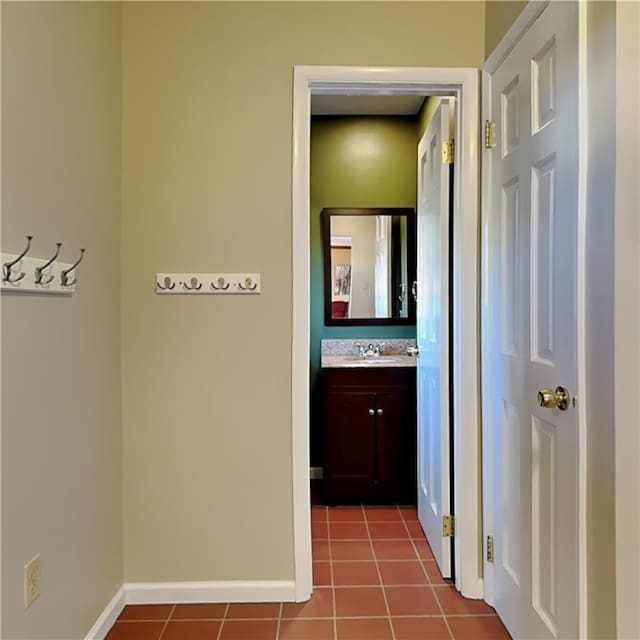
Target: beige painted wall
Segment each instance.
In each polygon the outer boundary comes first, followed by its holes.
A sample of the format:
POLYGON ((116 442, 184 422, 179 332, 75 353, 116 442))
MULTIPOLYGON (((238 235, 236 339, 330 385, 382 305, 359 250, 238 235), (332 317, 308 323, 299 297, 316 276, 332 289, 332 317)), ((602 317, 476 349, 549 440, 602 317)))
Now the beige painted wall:
POLYGON ((291 163, 293 66, 297 64, 481 66, 484 52, 483 3, 260 3, 129 3, 123 7, 123 250, 122 257, 125 578, 134 580, 293 579, 291 448, 291 163), (253 297, 157 297, 152 290, 156 271, 261 271, 264 293, 253 297), (449 46, 452 28, 457 36, 457 47, 449 46))
POLYGON ((489 56, 498 44, 523 9, 528 4, 527 0, 486 0, 485 5, 485 58, 489 56))
POLYGON ((26 233, 34 233, 32 255, 45 258, 52 254, 56 241, 63 242, 62 260, 74 261, 81 246, 88 251, 79 271, 78 289, 72 298, 2 296, 2 637, 9 640, 82 639, 122 582, 122 480, 121 457, 119 287, 120 229, 120 55, 121 7, 114 3, 2 3, 2 249, 14 253, 22 248, 26 233), (23 607, 23 565, 38 551, 42 557, 42 594, 26 612, 23 607))

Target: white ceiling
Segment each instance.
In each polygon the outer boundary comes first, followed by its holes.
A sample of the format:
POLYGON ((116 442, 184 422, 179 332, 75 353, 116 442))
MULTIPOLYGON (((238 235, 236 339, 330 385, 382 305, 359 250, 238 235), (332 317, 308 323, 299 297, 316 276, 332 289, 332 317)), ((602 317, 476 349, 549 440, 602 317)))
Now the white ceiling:
POLYGON ((400 115, 410 116, 418 114, 425 97, 417 95, 311 95, 311 115, 400 115))

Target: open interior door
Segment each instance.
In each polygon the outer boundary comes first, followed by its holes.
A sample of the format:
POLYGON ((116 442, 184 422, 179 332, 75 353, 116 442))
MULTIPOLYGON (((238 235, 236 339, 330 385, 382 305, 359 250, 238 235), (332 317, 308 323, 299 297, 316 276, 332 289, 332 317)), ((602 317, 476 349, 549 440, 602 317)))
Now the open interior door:
POLYGON ((514 638, 579 638, 578 521, 578 408, 574 399, 577 386, 577 263, 579 158, 578 99, 578 3, 551 2, 506 56, 491 78, 491 119, 495 122, 496 146, 486 152, 485 161, 489 163, 491 205, 487 211, 487 248, 486 255, 488 310, 483 356, 489 364, 486 378, 484 455, 489 457, 485 496, 490 493, 494 514, 484 522, 486 533, 493 538, 493 561, 485 565, 485 574, 493 583, 493 604, 514 638))
POLYGON ((451 536, 443 531, 443 525, 451 515, 449 369, 450 336, 449 325, 449 270, 450 188, 451 158, 446 156, 447 147, 442 145, 451 141, 451 107, 448 99, 442 99, 418 147, 417 280, 417 340, 419 351, 417 377, 418 411, 418 517, 443 576, 452 576, 451 536))

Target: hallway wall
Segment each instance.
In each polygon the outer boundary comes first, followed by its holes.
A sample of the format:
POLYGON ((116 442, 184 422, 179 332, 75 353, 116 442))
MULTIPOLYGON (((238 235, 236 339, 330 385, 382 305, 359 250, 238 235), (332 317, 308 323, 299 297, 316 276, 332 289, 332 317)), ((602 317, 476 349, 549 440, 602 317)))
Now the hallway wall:
POLYGON ((485 59, 491 54, 521 12, 528 3, 528 0, 486 0, 485 5, 485 59))
POLYGON ((61 260, 75 262, 81 246, 88 252, 79 269, 76 293, 71 297, 2 295, 2 637, 8 640, 82 639, 122 583, 122 490, 120 388, 120 80, 121 8, 119 3, 71 3, 2 2, 2 251, 17 253, 23 249, 26 234, 34 234, 31 256, 49 258, 57 242, 63 242, 61 260), (23 603, 23 565, 40 552, 42 569, 41 596, 25 611, 23 603))
POLYGON ((482 3, 380 2, 366 6, 359 2, 125 3, 123 31, 123 247, 122 258, 125 579, 130 580, 268 580, 293 578, 293 532, 291 458, 291 386, 292 292, 291 244, 292 66, 308 64, 368 65, 481 66, 484 52, 484 7, 482 3), (264 293, 253 297, 156 297, 153 285, 156 271, 261 271, 264 293), (460 40, 455 48, 448 46, 453 25, 460 40))

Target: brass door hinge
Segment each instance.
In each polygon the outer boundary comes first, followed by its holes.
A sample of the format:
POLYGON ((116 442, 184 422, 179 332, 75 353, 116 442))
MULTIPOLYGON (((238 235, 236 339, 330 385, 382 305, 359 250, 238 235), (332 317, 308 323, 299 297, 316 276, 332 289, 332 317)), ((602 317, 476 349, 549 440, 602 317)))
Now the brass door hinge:
POLYGON ((454 162, 454 140, 447 141, 442 141, 442 164, 450 164, 454 162))
POLYGON ((486 119, 485 124, 485 148, 489 149, 496 147, 495 138, 495 123, 486 119))
POLYGON ((442 518, 442 528, 443 534, 442 532, 443 537, 453 537, 455 530, 454 521, 454 517, 450 515, 444 515, 442 518))
POLYGON ((486 556, 487 562, 494 563, 494 540, 492 536, 487 536, 486 551, 486 556))

